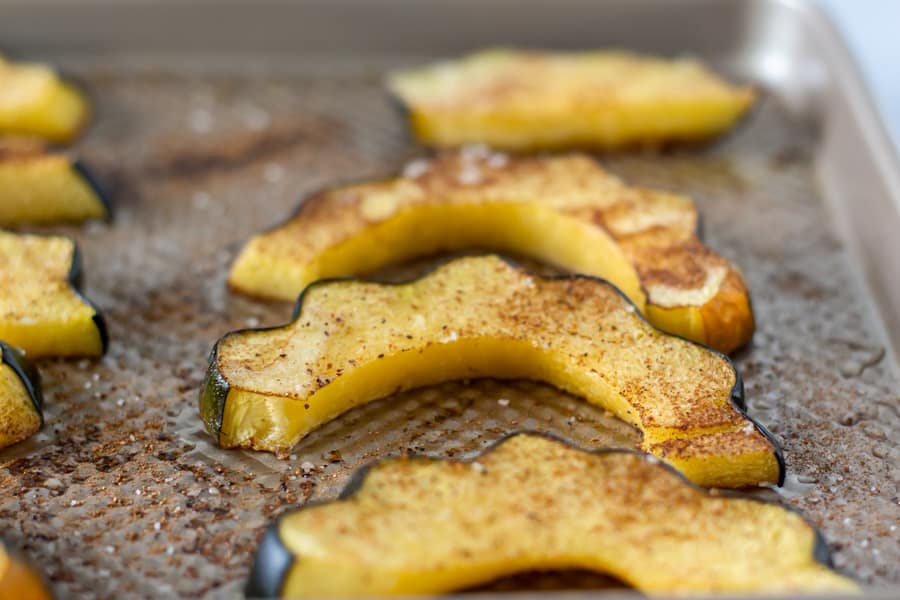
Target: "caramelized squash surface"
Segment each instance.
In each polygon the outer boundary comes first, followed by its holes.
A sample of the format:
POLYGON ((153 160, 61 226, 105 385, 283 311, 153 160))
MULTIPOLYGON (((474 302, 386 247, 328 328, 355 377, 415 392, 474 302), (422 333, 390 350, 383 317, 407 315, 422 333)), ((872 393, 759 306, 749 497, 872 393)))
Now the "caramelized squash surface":
POLYGON ((358 473, 339 500, 291 511, 276 521, 264 538, 246 591, 252 597, 347 597, 407 594, 437 594, 466 588, 507 575, 530 570, 580 569, 599 570, 650 594, 846 592, 856 590, 854 583, 830 570, 825 545, 804 518, 782 506, 744 497, 710 493, 687 482, 653 458, 628 451, 583 451, 544 436, 518 433, 471 461, 452 461, 417 458, 388 459, 358 473))
POLYGON ((413 282, 395 285, 346 280, 320 282, 309 286, 299 302, 295 321, 281 328, 233 332, 220 339, 213 351, 199 409, 206 426, 222 446, 285 452, 312 430, 355 406, 407 389, 454 379, 483 377, 522 378, 545 381, 605 408, 643 432, 642 448, 673 464, 698 484, 735 487, 780 482, 782 470, 779 451, 763 428, 741 413, 742 383, 726 356, 652 328, 617 289, 602 280, 581 276, 550 278, 535 277, 495 256, 460 258, 413 282))
POLYGON ((228 282, 235 290, 258 296, 292 301, 309 284, 318 279, 371 272, 392 263, 439 252, 484 249, 530 256, 568 271, 603 277, 619 287, 656 326, 728 353, 749 341, 755 328, 748 293, 738 269, 700 242, 696 235, 698 213, 690 198, 664 192, 630 187, 583 155, 513 159, 477 148, 412 164, 404 177, 338 187, 312 196, 288 222, 249 241, 234 263, 228 282))
POLYGON ((0 449, 22 441, 40 429, 43 422, 41 384, 38 372, 24 357, 21 352, 0 341, 0 449))
POLYGON ((395 73, 388 78, 388 89, 406 110, 414 135, 421 143, 442 148, 482 142, 500 149, 527 151, 569 148, 615 149, 634 146, 656 147, 665 143, 704 140, 728 130, 753 105, 754 93, 750 87, 730 85, 694 59, 664 59, 618 51, 558 52, 498 49, 479 52, 459 59, 395 73))
POLYGON ((79 293, 81 266, 77 247, 71 239, 60 236, 45 236, 22 234, 0 231, 0 338, 23 350, 30 359, 41 357, 99 356, 104 353, 106 345, 106 331, 104 322, 97 308, 79 293))

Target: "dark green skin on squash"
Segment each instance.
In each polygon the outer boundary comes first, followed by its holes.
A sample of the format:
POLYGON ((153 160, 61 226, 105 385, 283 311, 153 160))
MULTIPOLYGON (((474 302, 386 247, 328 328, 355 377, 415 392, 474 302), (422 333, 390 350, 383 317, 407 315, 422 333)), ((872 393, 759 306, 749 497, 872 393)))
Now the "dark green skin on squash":
MULTIPOLYGON (((297 510, 284 513, 267 529, 259 548, 244 592, 248 598, 281 598, 284 583, 297 557, 287 549, 279 535, 281 520, 293 512, 298 512, 322 504, 314 501, 306 504, 297 510)), ((532 435, 541 436, 587 453, 596 454, 623 453, 650 456, 634 450, 601 448, 597 449, 584 449, 561 437, 543 432, 531 431, 518 431, 504 436, 476 456, 463 462, 476 462, 511 438, 520 435, 532 435)), ((361 489, 370 470, 381 462, 394 457, 387 457, 373 462, 356 470, 338 497, 338 501, 352 497, 361 489)), ((813 524, 803 517, 815 534, 813 553, 814 560, 829 568, 833 568, 833 562, 825 539, 813 524)), ((802 516, 796 509, 778 502, 734 491, 716 489, 716 495, 750 500, 756 502, 776 505, 802 516)), ((711 493, 707 490, 689 481, 671 466, 662 462, 662 466, 676 475, 689 486, 711 493)), ((417 460, 443 460, 430 457, 410 457, 417 460)))
POLYGON ((105 221, 108 222, 112 221, 113 211, 111 199, 104 186, 102 186, 89 168, 80 160, 74 160, 71 165, 73 170, 89 187, 94 193, 98 200, 104 208, 106 214, 105 221))
POLYGON ((103 316, 98 306, 91 300, 85 296, 82 292, 84 276, 82 258, 80 248, 75 243, 73 254, 72 263, 68 277, 68 283, 72 290, 87 304, 94 310, 94 314, 92 318, 100 336, 103 355, 107 351, 109 342, 108 330, 103 316))

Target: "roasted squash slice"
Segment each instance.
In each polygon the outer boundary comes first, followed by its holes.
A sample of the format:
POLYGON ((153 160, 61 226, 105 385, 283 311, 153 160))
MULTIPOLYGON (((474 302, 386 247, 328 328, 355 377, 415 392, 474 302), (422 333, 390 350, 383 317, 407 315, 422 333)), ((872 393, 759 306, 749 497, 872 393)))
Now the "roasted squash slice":
POLYGON ((691 199, 668 193, 629 187, 585 156, 511 159, 476 148, 457 154, 448 154, 429 162, 417 160, 402 178, 338 187, 311 197, 288 222, 249 241, 234 263, 229 280, 234 290, 258 296, 292 301, 312 280, 370 272, 395 262, 438 252, 479 248, 530 256, 570 271, 603 277, 617 285, 656 326, 728 353, 751 339, 754 325, 748 294, 741 275, 729 262, 702 244, 696 236, 697 212, 691 199))
POLYGON ((89 104, 79 91, 63 80, 49 66, 33 63, 13 63, 0 56, 0 134, 24 135, 35 136, 54 142, 69 142, 79 134, 87 122, 90 114, 89 104))
POLYGON ((24 351, 29 358, 43 357, 100 356, 106 351, 107 337, 105 324, 99 310, 78 291, 81 284, 81 265, 80 254, 74 241, 66 237, 29 235, 0 231, 0 338, 24 351))
POLYGON ((629 451, 584 451, 544 435, 514 434, 473 461, 391 458, 359 471, 337 501, 285 513, 264 536, 246 591, 249 597, 356 597, 397 594, 433 594, 462 589, 525 570, 586 569, 607 573, 647 593, 847 592, 857 589, 854 583, 830 570, 827 549, 816 531, 799 515, 781 506, 745 496, 714 494, 692 485, 653 458, 629 451))
POLYGON ((398 391, 453 379, 482 377, 523 378, 545 381, 606 408, 643 432, 642 448, 673 464, 696 483, 732 488, 782 480, 781 454, 766 431, 741 412, 742 384, 734 367, 724 355, 652 328, 616 288, 604 281, 584 276, 549 278, 532 276, 495 256, 461 258, 410 284, 392 285, 346 280, 320 282, 309 286, 300 299, 294 323, 275 329, 236 332, 225 336, 214 346, 201 403, 201 417, 222 446, 286 452, 310 431, 351 408, 398 391))
POLYGON ((16 553, 12 552, 0 540, 0 600, 52 600, 52 595, 42 577, 16 553))
POLYGON ((0 341, 0 449, 22 441, 40 429, 43 423, 42 406, 43 401, 39 373, 28 361, 20 351, 0 341))
POLYGON ((476 53, 460 59, 395 73, 388 80, 389 91, 407 111, 413 132, 420 142, 430 146, 449 147, 481 142, 502 150, 525 151, 571 148, 615 149, 634 146, 658 146, 665 143, 711 139, 731 127, 754 102, 754 92, 750 87, 730 85, 706 69, 699 61, 684 58, 669 60, 616 51, 556 52, 496 49, 476 53))
POLYGON ((63 153, 49 152, 42 142, 34 138, 0 138, 0 225, 8 226, 23 223, 78 222, 90 219, 108 219, 110 215, 109 202, 96 181, 82 164, 63 153))

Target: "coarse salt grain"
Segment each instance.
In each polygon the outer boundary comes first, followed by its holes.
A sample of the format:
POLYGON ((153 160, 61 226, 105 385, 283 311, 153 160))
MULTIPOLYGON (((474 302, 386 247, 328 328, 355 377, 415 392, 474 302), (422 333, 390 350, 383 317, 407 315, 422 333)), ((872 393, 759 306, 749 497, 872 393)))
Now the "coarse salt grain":
POLYGON ((264 110, 255 106, 249 106, 244 109, 242 116, 246 124, 251 130, 258 131, 265 129, 269 126, 271 119, 268 113, 264 110))
POLYGON ((195 109, 190 113, 189 122, 190 128, 197 133, 207 133, 211 131, 213 127, 213 116, 208 110, 202 109, 195 109))
POLYGON ((217 495, 219 494, 219 490, 218 489, 214 487, 210 487, 207 492, 211 495, 217 495))
POLYGON ((283 179, 285 172, 284 167, 276 163, 273 163, 266 165, 263 174, 265 180, 270 183, 275 183, 283 179))
POLYGON ((430 161, 423 159, 418 159, 411 161, 404 166, 402 174, 406 178, 415 179, 427 173, 430 168, 430 161))
POLYGON ((161 523, 159 522, 155 522, 153 526, 153 527, 155 531, 160 531, 161 529, 161 523))
POLYGON ((496 401, 499 405, 504 407, 509 406, 510 402, 510 400, 505 398, 501 398, 496 401))
POLYGON ((494 153, 489 157, 487 161, 487 165, 492 168, 497 169, 502 168, 508 164, 508 158, 505 154, 499 153, 494 153))
POLYGON ((210 203, 211 197, 209 193, 202 191, 198 191, 193 194, 192 198, 192 202, 195 209, 204 209, 208 207, 210 203))
POLYGON ((311 472, 315 467, 316 466, 312 463, 307 461, 304 461, 300 466, 301 470, 304 472, 311 472))
POLYGON ((465 186, 479 184, 482 178, 481 171, 476 166, 469 164, 465 164, 458 173, 457 179, 458 183, 465 186))
POLYGON ((477 472, 479 473, 483 473, 487 470, 486 469, 482 463, 476 461, 472 463, 472 469, 477 472))
POLYGON ((461 147, 460 154, 463 160, 470 160, 488 158, 491 154, 491 150, 486 144, 472 144, 461 147))

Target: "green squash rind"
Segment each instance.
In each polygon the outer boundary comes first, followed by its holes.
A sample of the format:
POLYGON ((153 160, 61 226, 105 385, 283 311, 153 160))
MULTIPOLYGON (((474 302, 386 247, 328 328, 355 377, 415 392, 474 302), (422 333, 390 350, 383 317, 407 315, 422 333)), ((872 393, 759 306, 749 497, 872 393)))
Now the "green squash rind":
POLYGON ((70 287, 77 296, 84 302, 93 309, 94 313, 92 319, 97 329, 101 342, 101 356, 105 354, 108 349, 109 341, 108 331, 105 320, 101 311, 97 305, 82 292, 84 276, 82 257, 80 249, 77 243, 74 239, 69 238, 73 245, 73 252, 70 269, 68 274, 67 281, 70 287))
POLYGON ((88 186, 104 209, 105 215, 103 221, 108 222, 112 221, 113 215, 113 210, 111 198, 104 186, 102 186, 92 172, 80 159, 76 159, 71 164, 72 169, 88 186))

